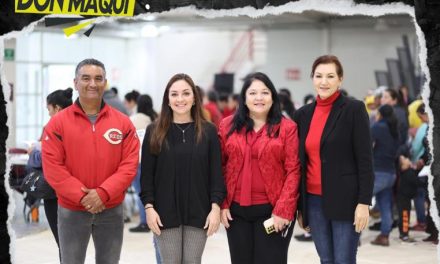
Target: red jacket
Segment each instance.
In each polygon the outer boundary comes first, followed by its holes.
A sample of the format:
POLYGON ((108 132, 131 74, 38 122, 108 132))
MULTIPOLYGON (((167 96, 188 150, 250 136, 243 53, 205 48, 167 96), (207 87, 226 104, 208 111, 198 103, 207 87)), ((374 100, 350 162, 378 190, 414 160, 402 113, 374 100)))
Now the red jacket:
POLYGON ((93 126, 90 121, 77 102, 52 117, 44 130, 42 145, 42 158, 44 174, 49 184, 53 187, 57 194, 59 204, 63 207, 73 210, 86 210, 80 203, 85 194, 80 188, 97 189, 98 194, 107 208, 115 207, 123 201, 126 190, 131 183, 136 174, 139 157, 139 141, 134 126, 127 116, 104 104, 93 126))
MULTIPOLYGON (((297 127, 294 122, 283 117, 281 123, 275 126, 273 131, 278 133, 278 137, 268 137, 265 131, 259 140, 263 140, 262 144, 263 148, 259 150, 259 165, 268 198, 274 208, 272 212, 273 214, 286 219, 292 220, 296 211, 299 194, 298 192, 300 179, 300 164, 298 156, 298 144, 297 127)), ((223 203, 221 208, 229 208, 233 199, 238 177, 243 165, 243 156, 246 140, 244 135, 235 132, 228 137, 227 136, 233 116, 229 116, 220 122, 219 134, 222 150, 223 173, 225 177, 225 181, 227 188, 227 197, 223 203)))
POLYGON ((206 104, 205 103, 204 107, 210 114, 211 120, 215 125, 217 127, 219 126, 221 119, 222 121, 223 116, 215 102, 210 102, 206 104))

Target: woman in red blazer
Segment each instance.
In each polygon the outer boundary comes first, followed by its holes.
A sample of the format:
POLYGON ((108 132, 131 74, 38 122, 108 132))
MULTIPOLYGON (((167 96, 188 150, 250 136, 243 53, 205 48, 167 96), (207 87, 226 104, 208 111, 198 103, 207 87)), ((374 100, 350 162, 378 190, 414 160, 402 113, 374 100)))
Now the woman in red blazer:
POLYGON ((296 124, 292 121, 282 117, 279 100, 274 86, 268 77, 262 73, 253 73, 246 77, 240 96, 240 101, 238 109, 234 115, 224 119, 219 126, 219 133, 222 150, 222 157, 223 171, 227 188, 227 197, 222 205, 221 221, 226 228, 231 258, 232 263, 287 263, 288 248, 293 228, 294 213, 297 207, 298 193, 300 177, 300 165, 298 155, 298 141, 296 124), (262 223, 269 218, 273 219, 275 232, 268 235, 262 223))

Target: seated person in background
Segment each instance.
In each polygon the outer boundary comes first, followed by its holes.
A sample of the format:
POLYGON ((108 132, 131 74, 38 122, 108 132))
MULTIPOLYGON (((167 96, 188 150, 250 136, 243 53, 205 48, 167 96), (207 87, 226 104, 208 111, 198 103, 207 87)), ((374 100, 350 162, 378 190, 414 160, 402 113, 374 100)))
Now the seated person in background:
POLYGON ((137 111, 137 101, 140 94, 138 91, 134 90, 132 90, 132 91, 124 95, 124 105, 130 116, 134 115, 137 111))
POLYGON ((211 120, 216 126, 217 127, 219 126, 220 122, 223 118, 223 116, 218 106, 218 95, 216 91, 210 90, 212 91, 208 91, 206 99, 203 101, 207 101, 203 106, 210 114, 211 120))
POLYGON ((221 112, 224 118, 233 114, 234 114, 235 110, 235 108, 231 108, 229 107, 231 98, 231 96, 227 94, 220 94, 219 97, 218 105, 221 112))

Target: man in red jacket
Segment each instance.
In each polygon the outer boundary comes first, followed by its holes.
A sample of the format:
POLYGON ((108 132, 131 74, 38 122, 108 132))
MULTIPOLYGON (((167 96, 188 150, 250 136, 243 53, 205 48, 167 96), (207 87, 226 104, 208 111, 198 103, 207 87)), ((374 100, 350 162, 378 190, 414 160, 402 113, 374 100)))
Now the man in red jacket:
POLYGON ((74 84, 79 96, 76 102, 53 117, 45 127, 42 143, 42 157, 44 174, 48 182, 56 191, 58 199, 58 227, 62 264, 84 263, 86 255, 87 246, 91 235, 94 241, 96 256, 96 263, 103 263, 110 264, 119 262, 123 235, 123 209, 121 204, 124 199, 125 191, 135 176, 138 164, 139 148, 139 140, 134 127, 128 117, 103 102, 103 94, 107 83, 105 67, 100 61, 93 59, 87 59, 80 62, 76 68, 74 84))

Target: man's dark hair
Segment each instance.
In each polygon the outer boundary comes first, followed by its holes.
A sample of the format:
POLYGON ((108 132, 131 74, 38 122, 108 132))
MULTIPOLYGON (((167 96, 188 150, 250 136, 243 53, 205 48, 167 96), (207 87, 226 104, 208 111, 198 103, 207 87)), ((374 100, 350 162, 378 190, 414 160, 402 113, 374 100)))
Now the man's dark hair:
POLYGON ((111 87, 110 90, 116 95, 118 95, 118 88, 116 87, 111 87))
POLYGON ((223 94, 219 94, 218 101, 221 102, 225 102, 227 103, 229 99, 229 95, 227 94, 221 93, 223 94))
POLYGON ((287 88, 283 88, 285 87, 279 89, 279 94, 283 94, 287 95, 287 96, 291 101, 291 93, 289 89, 287 88))
POLYGON ((127 102, 131 102, 132 101, 137 102, 138 98, 140 95, 141 94, 137 91, 135 90, 131 90, 133 91, 127 93, 124 97, 127 102))
POLYGON ((196 89, 197 89, 200 96, 203 101, 203 99, 204 95, 205 97, 205 92, 200 86, 196 85, 196 89))
POLYGON ((303 100, 303 104, 306 105, 309 100, 312 100, 314 103, 315 99, 315 96, 312 94, 308 94, 304 96, 303 100))
POLYGON ((218 102, 218 93, 216 91, 212 90, 210 90, 210 92, 209 90, 207 94, 208 100, 208 101, 213 102, 218 102))
POLYGON ((79 73, 79 71, 83 66, 90 65, 94 65, 102 68, 104 72, 104 78, 106 74, 106 70, 104 64, 98 60, 91 58, 87 58, 89 59, 85 59, 77 64, 75 71, 75 77, 77 77, 79 73))
POLYGON ((71 105, 72 105, 72 97, 73 89, 69 87, 70 88, 68 88, 64 90, 57 90, 49 94, 46 99, 46 103, 49 105, 62 107, 60 108, 63 109, 71 105))
POLYGON ((141 95, 139 95, 137 99, 137 109, 138 113, 142 113, 150 117, 151 121, 154 122, 158 116, 158 114, 154 111, 153 107, 153 103, 152 99, 149 95, 145 94, 141 95))
POLYGON ((416 113, 423 115, 426 114, 425 108, 425 104, 423 103, 419 105, 416 111, 416 113))

